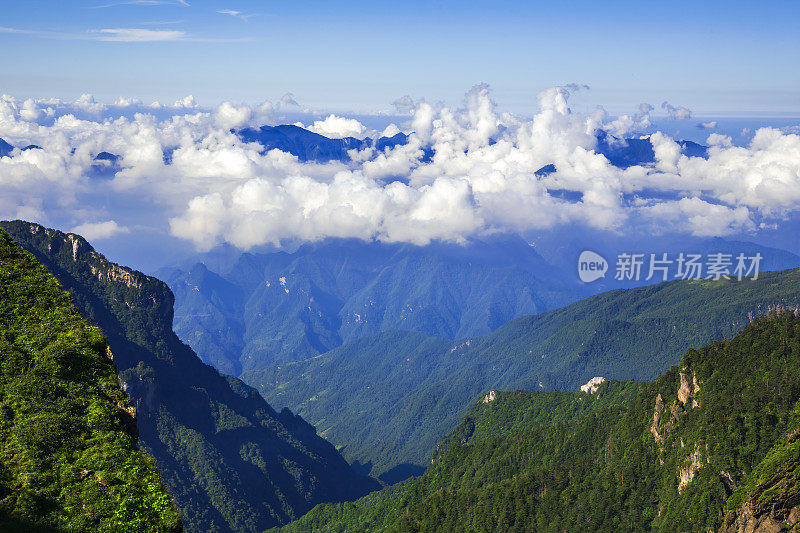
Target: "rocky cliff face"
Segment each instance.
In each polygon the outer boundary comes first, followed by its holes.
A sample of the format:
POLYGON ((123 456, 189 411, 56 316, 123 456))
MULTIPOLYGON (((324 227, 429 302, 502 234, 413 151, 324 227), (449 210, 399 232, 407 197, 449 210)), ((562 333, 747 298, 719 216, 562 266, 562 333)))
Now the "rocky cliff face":
POLYGON ((33 224, 18 221, 0 223, 24 248, 34 254, 73 297, 82 315, 104 332, 113 353, 120 383, 136 407, 140 445, 153 457, 170 492, 181 509, 186 528, 191 531, 260 531, 298 517, 318 503, 355 498, 378 486, 376 482, 358 475, 329 443, 317 436, 313 428, 290 412, 276 413, 255 391, 234 377, 223 375, 204 363, 172 331, 174 297, 168 287, 157 279, 109 262, 81 237, 52 230, 33 224))
POLYGON ((751 480, 733 493, 728 505, 729 511, 725 517, 723 524, 719 529, 719 533, 761 533, 800 532, 800 415, 800 403, 785 436, 781 438, 754 471, 751 480))

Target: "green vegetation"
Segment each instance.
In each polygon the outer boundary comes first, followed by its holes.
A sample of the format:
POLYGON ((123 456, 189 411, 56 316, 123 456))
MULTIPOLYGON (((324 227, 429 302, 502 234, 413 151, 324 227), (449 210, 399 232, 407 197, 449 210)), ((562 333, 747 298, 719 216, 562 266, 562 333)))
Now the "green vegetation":
POLYGON ((136 448, 134 408, 119 387, 109 348, 100 330, 91 326, 81 317, 71 297, 60 288, 58 283, 30 254, 23 252, 7 233, 0 229, 0 530, 7 531, 177 531, 181 525, 178 511, 164 489, 158 472, 148 457, 136 448))
MULTIPOLYGON (((731 341, 718 341, 683 355, 682 362, 651 383, 606 382, 595 393, 533 392, 496 393, 492 402, 483 397, 440 444, 426 474, 353 503, 322 505, 280 531, 288 532, 329 531, 657 531, 670 532, 715 530, 722 525, 725 511, 735 514, 744 498, 783 502, 790 507, 800 502, 797 455, 800 389, 800 319, 792 310, 757 319, 731 341)), ((767 504, 764 512, 777 512, 767 504)))
POLYGON ((598 295, 557 310, 514 320, 489 335, 456 342, 428 337, 418 332, 388 332, 355 341, 315 358, 243 374, 242 379, 259 390, 271 405, 287 406, 313 424, 351 460, 371 466, 373 475, 381 475, 406 462, 424 467, 436 443, 464 416, 473 398, 489 390, 575 390, 595 375, 613 379, 652 380, 676 363, 686 350, 718 338, 732 338, 749 320, 749 316, 765 313, 772 306, 797 306, 800 302, 800 270, 762 273, 758 280, 680 281, 598 295))
POLYGON ((185 527, 191 531, 258 531, 296 519, 318 503, 355 499, 378 487, 377 483, 356 473, 330 443, 317 436, 314 428, 288 410, 276 412, 252 389, 233 377, 222 375, 201 361, 172 331, 172 294, 163 282, 109 262, 79 236, 63 233, 25 222, 5 222, 1 224, 23 248, 34 254, 73 297, 82 315, 102 330, 114 354, 119 380, 138 410, 139 445, 154 459, 167 489, 180 508, 185 527))
POLYGON ((765 508, 786 507, 787 500, 800 498, 800 402, 798 402, 790 415, 790 421, 784 434, 772 448, 762 462, 757 465, 741 486, 737 488, 726 503, 726 511, 733 514, 744 502, 749 502, 758 507, 765 508))

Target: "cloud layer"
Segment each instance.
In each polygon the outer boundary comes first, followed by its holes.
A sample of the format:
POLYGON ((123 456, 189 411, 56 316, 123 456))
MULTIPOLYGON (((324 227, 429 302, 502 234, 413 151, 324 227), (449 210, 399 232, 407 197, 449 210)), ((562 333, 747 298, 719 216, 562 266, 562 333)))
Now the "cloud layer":
MULTIPOLYGON (((434 240, 459 241, 469 237, 499 231, 527 232, 573 223, 618 232, 633 224, 655 232, 676 231, 701 236, 727 235, 756 228, 800 210, 800 135, 771 128, 758 129, 748 146, 734 146, 730 138, 713 132, 708 138, 708 158, 685 156, 677 140, 657 131, 648 137, 656 157, 653 163, 618 168, 598 151, 598 133, 636 137, 651 125, 652 105, 644 104, 629 115, 609 119, 601 107, 591 114, 572 113, 567 102, 574 87, 553 87, 538 94, 538 111, 530 120, 497 111, 485 84, 469 90, 460 108, 403 98, 394 103, 408 122, 385 129, 390 135, 402 129, 410 135, 408 144, 380 152, 370 147, 346 162, 302 163, 290 154, 243 142, 230 130, 269 123, 280 109, 299 108, 292 95, 256 106, 223 103, 214 110, 201 110, 190 96, 169 106, 122 99, 108 107, 85 95, 76 101, 0 99, 0 137, 17 147, 0 161, 0 218, 25 218, 81 231, 96 238, 109 238, 136 224, 152 224, 205 250, 223 241, 244 248, 291 239, 315 240, 333 236, 424 244, 434 240), (120 156, 114 164, 94 160, 102 151, 120 156), (552 164, 553 172, 536 172, 552 164)), ((379 135, 353 118, 330 115, 306 123, 309 130, 331 137, 379 135)), ((674 120, 690 119, 691 111, 665 102, 662 107, 674 120)))

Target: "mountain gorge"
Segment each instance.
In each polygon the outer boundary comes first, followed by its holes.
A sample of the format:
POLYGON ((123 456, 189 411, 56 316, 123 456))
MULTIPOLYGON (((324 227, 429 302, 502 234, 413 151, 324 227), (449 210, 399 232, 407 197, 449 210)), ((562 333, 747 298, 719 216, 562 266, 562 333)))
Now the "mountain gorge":
POLYGON ((113 352, 120 383, 138 410, 139 445, 154 459, 167 489, 181 511, 184 524, 189 531, 260 531, 298 517, 318 503, 356 498, 377 487, 377 483, 356 473, 327 441, 317 436, 313 427, 286 409, 277 413, 253 390, 234 377, 226 376, 200 361, 191 349, 180 341, 172 329, 173 295, 163 282, 109 262, 80 237, 18 221, 0 224, 21 246, 34 255, 72 296, 83 317, 103 331, 113 352))
POLYGON ((757 318, 730 341, 717 341, 685 353, 680 362, 651 383, 594 380, 594 385, 577 392, 491 392, 480 399, 437 447, 425 474, 352 503, 322 505, 281 531, 662 531, 778 532, 800 530, 800 438, 800 319, 795 307, 757 318))
POLYGON ((242 374, 244 381, 257 388, 271 404, 290 407, 317 427, 324 436, 339 447, 348 461, 358 461, 378 476, 404 465, 424 466, 437 441, 456 425, 475 398, 489 390, 573 390, 594 376, 616 379, 652 380, 672 366, 686 350, 718 338, 731 338, 754 317, 776 306, 794 307, 800 304, 800 270, 762 273, 758 280, 703 280, 675 281, 639 288, 613 291, 597 295, 556 310, 514 320, 488 335, 457 341, 430 337, 416 332, 390 331, 357 340, 314 358, 242 374))

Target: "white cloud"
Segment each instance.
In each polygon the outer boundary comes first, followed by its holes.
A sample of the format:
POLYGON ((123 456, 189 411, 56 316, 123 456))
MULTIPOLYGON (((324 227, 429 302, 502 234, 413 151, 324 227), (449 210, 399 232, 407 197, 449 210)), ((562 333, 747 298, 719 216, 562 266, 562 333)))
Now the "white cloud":
POLYGON ((193 95, 190 94, 181 99, 177 100, 173 105, 174 108, 183 109, 194 109, 199 107, 193 95))
POLYGON ((245 22, 246 22, 255 15, 253 14, 246 14, 242 12, 237 10, 226 9, 222 9, 217 11, 220 14, 228 15, 232 17, 237 18, 245 22))
POLYGON ((106 29, 95 30, 98 41, 117 42, 156 42, 184 40, 186 37, 186 32, 178 30, 155 30, 136 28, 110 28, 106 29))
POLYGON ((655 228, 670 228, 686 232, 699 237, 723 236, 754 228, 748 208, 743 206, 734 208, 724 205, 712 204, 698 198, 684 198, 677 201, 664 202, 643 207, 642 211, 646 218, 650 219, 655 228))
POLYGON ((701 129, 716 129, 718 125, 718 121, 707 121, 709 122, 704 122, 698 123, 697 127, 701 129))
POLYGON ((120 226, 113 220, 94 223, 85 223, 77 226, 71 230, 71 232, 82 236, 89 241, 94 241, 108 239, 117 235, 130 233, 129 228, 120 226))
POLYGON ((333 138, 354 137, 362 139, 367 128, 356 119, 351 119, 331 114, 323 120, 316 121, 310 126, 307 129, 321 135, 333 138))
POLYGON ((396 124, 392 123, 385 128, 380 135, 382 137, 386 137, 388 138, 393 137, 402 132, 396 124))
POLYGON ((215 110, 215 124, 219 127, 225 130, 242 127, 252 119, 253 115, 253 110, 248 106, 244 105, 236 106, 230 102, 224 102, 215 110))
POLYGON ((691 112, 688 108, 679 106, 672 106, 669 102, 665 101, 661 104, 662 109, 666 110, 669 118, 673 120, 686 120, 691 118, 691 112))
MULTIPOLYGON (((771 128, 758 129, 747 146, 736 146, 730 137, 711 132, 707 158, 686 157, 676 140, 660 131, 650 136, 656 163, 619 169, 596 151, 598 131, 630 131, 649 121, 652 106, 643 103, 635 113, 609 121, 601 109, 586 115, 569 109, 570 89, 556 86, 538 94, 538 110, 532 119, 521 119, 498 111, 485 84, 470 89, 459 108, 416 102, 404 127, 410 134, 408 144, 380 153, 365 150, 350 162, 302 163, 290 154, 242 142, 230 129, 261 124, 295 100, 289 95, 279 104, 235 105, 227 101, 211 111, 201 110, 192 96, 151 110, 138 101, 122 99, 108 106, 85 94, 74 102, 0 97, 0 137, 16 146, 39 145, 43 150, 16 151, 0 160, 0 218, 27 218, 71 228, 100 238, 144 221, 205 249, 225 240, 243 248, 289 239, 314 240, 332 236, 420 243, 441 240, 457 241, 496 230, 524 231, 574 223, 614 231, 635 223, 698 235, 723 235, 750 230, 800 210, 800 135, 771 128), (93 175, 94 156, 104 151, 120 156, 115 174, 101 179, 93 175), (556 172, 537 177, 537 169, 553 164, 556 172), (571 192, 569 201, 551 192, 556 190, 571 192), (48 109, 55 115, 40 124, 48 109)), ((330 136, 364 135, 366 126, 348 116, 330 115, 313 123, 312 129, 330 136)), ((400 130, 395 126, 383 131, 388 137, 400 130)))

